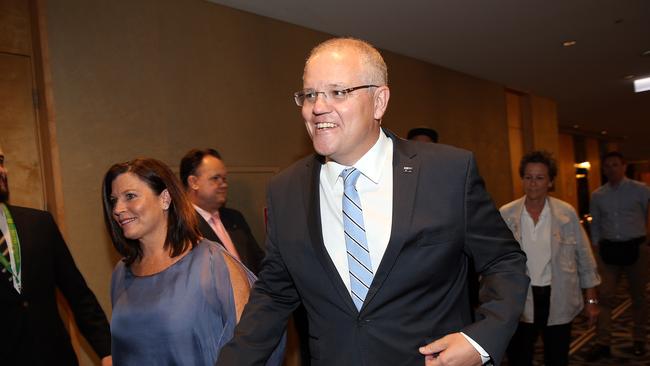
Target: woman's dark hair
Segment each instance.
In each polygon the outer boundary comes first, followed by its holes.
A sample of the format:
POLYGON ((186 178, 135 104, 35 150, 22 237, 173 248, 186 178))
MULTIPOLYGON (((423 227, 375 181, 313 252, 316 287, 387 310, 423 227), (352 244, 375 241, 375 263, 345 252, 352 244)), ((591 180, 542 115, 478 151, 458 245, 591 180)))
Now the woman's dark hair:
POLYGON ((530 163, 540 163, 546 165, 548 169, 548 173, 550 181, 554 181, 557 174, 557 166, 555 160, 549 152, 543 151, 532 151, 522 157, 519 167, 519 172, 520 178, 524 177, 526 165, 530 163))
POLYGON ((189 246, 194 247, 201 237, 195 211, 176 177, 166 165, 160 161, 150 158, 139 158, 128 162, 120 163, 111 166, 103 178, 102 197, 105 223, 110 233, 115 248, 124 258, 123 260, 127 266, 142 257, 142 250, 137 240, 129 239, 125 237, 121 228, 113 217, 113 210, 114 204, 111 198, 113 181, 119 176, 126 173, 132 173, 145 183, 159 196, 166 188, 171 198, 171 202, 168 211, 168 222, 167 233, 164 247, 168 249, 171 257, 178 256, 187 250, 189 246))

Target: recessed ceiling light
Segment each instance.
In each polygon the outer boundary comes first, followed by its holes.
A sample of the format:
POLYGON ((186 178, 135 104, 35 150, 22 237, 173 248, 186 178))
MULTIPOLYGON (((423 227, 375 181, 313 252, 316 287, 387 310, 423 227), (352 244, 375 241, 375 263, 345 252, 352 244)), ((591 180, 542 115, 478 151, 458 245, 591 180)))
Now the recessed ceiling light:
POLYGON ((642 78, 634 80, 634 89, 636 93, 642 92, 650 90, 650 77, 645 77, 647 78, 642 78))
POLYGON ((641 55, 642 57, 646 57, 650 56, 650 50, 646 50, 642 52, 641 55))
POLYGON ((601 133, 601 135, 606 135, 608 132, 605 130, 603 130, 599 133, 601 133))
POLYGON ((562 43, 562 45, 565 47, 570 47, 576 45, 577 41, 575 40, 567 40, 562 43))
POLYGON ((579 125, 578 124, 574 124, 573 127, 574 129, 578 129, 579 127, 579 125))

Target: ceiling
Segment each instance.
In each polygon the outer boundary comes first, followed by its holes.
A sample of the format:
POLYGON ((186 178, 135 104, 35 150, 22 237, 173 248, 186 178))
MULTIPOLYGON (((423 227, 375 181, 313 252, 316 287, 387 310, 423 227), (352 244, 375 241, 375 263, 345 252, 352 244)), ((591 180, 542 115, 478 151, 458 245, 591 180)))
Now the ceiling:
POLYGON ((578 132, 621 141, 622 151, 630 158, 650 161, 650 91, 635 94, 630 76, 650 78, 650 0, 490 0, 403 0, 399 1, 357 0, 301 1, 297 0, 208 0, 216 3, 335 35, 349 35, 367 40, 378 47, 521 90, 557 100, 560 127, 578 132), (563 47, 563 41, 576 40, 575 46, 563 47))

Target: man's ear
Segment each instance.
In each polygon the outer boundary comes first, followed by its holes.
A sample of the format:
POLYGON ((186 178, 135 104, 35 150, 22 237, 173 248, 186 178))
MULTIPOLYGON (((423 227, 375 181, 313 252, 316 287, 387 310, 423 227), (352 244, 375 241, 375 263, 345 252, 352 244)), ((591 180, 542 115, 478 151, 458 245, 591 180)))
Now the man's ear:
POLYGON ((381 120, 387 108, 388 103, 390 96, 390 91, 388 86, 381 86, 377 88, 374 94, 374 120, 381 120))
POLYGON ((194 175, 189 175, 187 179, 188 185, 189 188, 193 190, 198 190, 198 186, 197 181, 198 181, 198 177, 194 175))

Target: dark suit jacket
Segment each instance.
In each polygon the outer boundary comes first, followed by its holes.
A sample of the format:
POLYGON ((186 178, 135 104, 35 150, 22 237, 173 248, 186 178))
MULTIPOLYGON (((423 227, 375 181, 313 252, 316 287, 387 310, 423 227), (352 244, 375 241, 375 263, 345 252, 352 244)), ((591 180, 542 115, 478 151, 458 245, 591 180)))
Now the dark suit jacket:
POLYGON ((4 280, 0 283, 0 363, 6 365, 76 365, 77 361, 68 334, 58 313, 55 288, 59 288, 71 307, 77 324, 82 333, 100 357, 110 355, 110 330, 106 317, 95 297, 77 268, 71 255, 51 215, 44 211, 14 206, 8 206, 15 223, 21 248, 22 274, 23 293, 17 294, 12 283, 4 280))
POLYGON ((424 361, 417 348, 446 334, 462 331, 482 346, 496 363, 500 361, 522 311, 528 283, 525 255, 504 223, 484 187, 471 153, 444 145, 418 143, 402 140, 387 131, 394 144, 393 169, 393 220, 390 240, 361 310, 357 310, 323 243, 319 203, 319 174, 323 159, 317 156, 306 157, 272 179, 268 191, 268 214, 267 254, 262 270, 232 341, 222 350, 218 365, 258 365, 269 355, 284 329, 288 315, 301 302, 305 306, 309 321, 310 348, 313 365, 422 365, 424 361), (467 257, 473 258, 477 272, 482 276, 481 306, 473 323, 468 304, 467 277, 467 257))
MULTIPOLYGON (((229 234, 243 264, 256 275, 259 273, 261 262, 265 254, 255 239, 243 215, 238 211, 233 209, 222 207, 219 212, 222 223, 229 234)), ((221 244, 221 241, 205 219, 197 212, 197 217, 199 221, 199 227, 201 234, 207 239, 221 244)))

